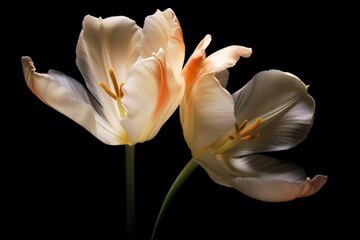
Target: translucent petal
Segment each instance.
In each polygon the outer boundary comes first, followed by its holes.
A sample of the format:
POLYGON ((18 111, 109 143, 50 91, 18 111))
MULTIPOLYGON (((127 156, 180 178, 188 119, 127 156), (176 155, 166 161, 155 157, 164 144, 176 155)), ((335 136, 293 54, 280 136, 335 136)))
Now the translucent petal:
POLYGON ((141 54, 143 58, 151 57, 153 53, 157 53, 161 47, 162 48, 167 60, 172 68, 175 76, 180 76, 181 71, 184 63, 185 53, 185 46, 183 40, 183 36, 181 27, 179 22, 174 12, 170 9, 166 9, 166 10, 162 12, 158 10, 153 15, 146 17, 143 30, 142 43, 142 50, 141 54))
POLYGON ((315 193, 325 184, 327 177, 322 175, 317 175, 314 179, 310 180, 306 175, 305 171, 300 167, 294 164, 288 162, 284 162, 274 158, 262 155, 255 154, 237 158, 233 158, 224 160, 229 173, 232 177, 231 186, 236 189, 249 196, 264 201, 268 201, 275 202, 292 200, 296 198, 309 196, 315 193))
POLYGON ((186 142, 189 146, 194 155, 200 150, 208 146, 227 133, 231 127, 233 128, 235 121, 233 100, 230 94, 223 88, 220 85, 216 78, 211 74, 207 74, 202 76, 194 82, 189 99, 184 99, 180 107, 181 117, 181 121, 186 142))
POLYGON ((102 107, 86 88, 72 78, 58 71, 49 71, 49 74, 41 74, 37 73, 32 60, 28 57, 22 57, 22 62, 25 79, 28 86, 33 93, 46 104, 68 117, 86 129, 104 143, 113 145, 122 144, 128 140, 123 129, 118 129, 119 131, 110 127, 109 123, 104 116, 102 107))
POLYGON ((242 57, 250 57, 251 53, 252 53, 252 49, 247 47, 232 45, 234 46, 229 46, 219 50, 215 52, 210 55, 205 59, 203 72, 205 73, 212 72, 219 72, 223 70, 234 66, 241 56, 242 57))
POLYGON ((242 142, 227 152, 228 156, 236 156, 259 152, 281 150, 290 148, 298 144, 306 137, 312 126, 315 107, 315 103, 313 99, 307 92, 307 88, 301 80, 295 76, 278 70, 264 71, 259 73, 241 89, 233 94, 235 105, 235 114, 236 118, 239 123, 246 119, 253 121, 257 118, 261 118, 263 123, 250 134, 259 134, 260 136, 251 140, 242 142))
POLYGON ((218 184, 228 187, 232 187, 238 190, 248 196, 259 200, 273 202, 289 201, 298 198, 313 195, 323 187, 327 180, 327 176, 321 175, 317 175, 312 179, 308 178, 302 168, 294 164, 285 162, 269 157, 261 155, 249 155, 244 157, 227 159, 222 155, 215 155, 207 150, 195 160, 206 170, 212 180, 218 184))
POLYGON ((76 61, 77 65, 83 76, 89 89, 102 105, 106 105, 108 114, 112 114, 113 121, 118 121, 119 119, 116 102, 97 84, 102 81, 109 89, 115 92, 115 86, 114 86, 109 73, 109 69, 113 68, 114 72, 119 84, 126 81, 130 68, 136 61, 140 55, 141 31, 134 21, 124 16, 119 16, 102 19, 87 15, 83 21, 83 28, 80 34, 76 50, 77 57, 76 61))
POLYGON ((184 91, 184 83, 180 84, 173 74, 170 67, 166 63, 166 59, 164 54, 161 50, 159 53, 150 58, 140 61, 134 65, 130 73, 128 82, 122 88, 124 95, 121 102, 126 110, 127 116, 121 120, 121 123, 127 131, 131 142, 134 143, 138 141, 142 142, 152 138, 157 134, 161 127, 175 111, 181 101, 184 91))

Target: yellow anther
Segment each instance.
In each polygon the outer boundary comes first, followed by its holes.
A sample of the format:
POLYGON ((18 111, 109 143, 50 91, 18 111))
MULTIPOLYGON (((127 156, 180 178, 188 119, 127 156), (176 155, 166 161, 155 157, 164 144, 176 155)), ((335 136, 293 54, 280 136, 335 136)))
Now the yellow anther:
POLYGON ((256 129, 262 122, 262 118, 257 118, 252 124, 244 128, 239 134, 242 138, 243 137, 247 135, 256 129))
POLYGON ((235 122, 235 125, 236 133, 238 133, 244 129, 248 122, 248 120, 247 119, 243 120, 240 124, 236 124, 235 122))
POLYGON ((97 83, 103 88, 105 92, 115 100, 117 100, 118 96, 117 98, 116 94, 115 94, 102 82, 97 83))
POLYGON ((124 84, 124 82, 120 83, 120 85, 118 85, 118 82, 114 72, 113 68, 110 67, 108 71, 112 82, 115 93, 112 91, 110 89, 104 82, 100 82, 98 83, 110 97, 117 101, 117 100, 121 99, 124 95, 122 88, 124 84))
POLYGON ((123 87, 125 83, 123 82, 121 82, 119 88, 120 94, 119 92, 120 96, 119 94, 120 100, 124 95, 124 94, 122 90, 122 86, 123 87))
POLYGON ((120 95, 120 87, 118 85, 117 81, 113 68, 110 67, 109 69, 109 73, 113 84, 113 86, 115 90, 116 95, 119 99, 120 95))
POLYGON ((213 152, 216 154, 224 152, 230 149, 239 144, 241 144, 241 142, 251 140, 260 136, 260 134, 258 133, 253 133, 254 130, 259 127, 259 126, 262 122, 262 118, 257 118, 256 120, 252 122, 248 127, 247 124, 249 121, 247 119, 243 120, 240 124, 235 124, 235 133, 233 129, 225 138, 225 136, 215 143, 212 147, 213 152))
POLYGON ((241 138, 242 141, 252 140, 253 139, 260 136, 260 134, 255 134, 253 135, 249 135, 242 137, 241 138))

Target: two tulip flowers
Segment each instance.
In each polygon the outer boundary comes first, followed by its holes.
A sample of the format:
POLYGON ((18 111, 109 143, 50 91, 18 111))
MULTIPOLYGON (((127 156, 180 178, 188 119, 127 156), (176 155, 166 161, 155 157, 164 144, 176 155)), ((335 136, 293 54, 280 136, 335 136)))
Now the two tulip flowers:
POLYGON ((229 76, 228 68, 233 67, 241 57, 247 58, 253 53, 251 48, 234 45, 223 48, 207 56, 205 51, 211 41, 211 35, 205 35, 185 64, 185 46, 179 20, 170 8, 163 11, 158 10, 152 15, 146 17, 142 29, 131 19, 124 16, 109 17, 104 19, 91 16, 85 16, 76 49, 76 64, 84 79, 86 86, 62 72, 51 70, 46 74, 36 72, 35 66, 31 58, 27 56, 22 57, 23 72, 28 87, 43 102, 76 122, 105 144, 114 145, 133 145, 150 140, 156 136, 162 126, 179 106, 180 117, 184 137, 195 162, 206 170, 211 179, 218 184, 236 189, 244 194, 256 199, 273 202, 286 201, 315 194, 326 182, 328 176, 320 175, 309 178, 301 167, 264 155, 264 152, 284 150, 294 147, 305 139, 313 124, 315 107, 314 99, 307 92, 308 87, 295 75, 278 70, 270 70, 259 72, 242 88, 231 94, 226 89, 229 76))

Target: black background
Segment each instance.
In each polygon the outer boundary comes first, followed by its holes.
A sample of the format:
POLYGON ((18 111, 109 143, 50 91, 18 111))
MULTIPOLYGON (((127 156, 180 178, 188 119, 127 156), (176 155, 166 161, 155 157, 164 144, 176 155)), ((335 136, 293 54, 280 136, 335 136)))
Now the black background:
MULTIPOLYGON (((241 193, 215 184, 201 168, 196 169, 175 197, 160 224, 157 239, 237 239, 270 237, 278 239, 324 237, 340 234, 345 237, 352 229, 349 217, 356 216, 356 209, 351 207, 355 197, 346 174, 354 160, 345 156, 346 146, 350 147, 351 141, 346 137, 353 123, 351 116, 346 115, 339 98, 344 92, 340 89, 349 79, 341 75, 337 71, 343 60, 342 53, 347 46, 337 41, 343 37, 346 24, 340 23, 338 14, 344 11, 338 6, 323 5, 318 7, 308 4, 247 4, 222 1, 215 4, 187 3, 180 1, 161 1, 144 3, 99 1, 95 3, 77 1, 72 4, 60 2, 49 2, 42 5, 30 2, 9 8, 10 17, 3 20, 5 26, 3 38, 6 42, 4 52, 10 52, 10 71, 6 64, 3 71, 11 73, 3 79, 3 123, 4 177, 4 197, 8 200, 4 206, 7 232, 11 234, 11 239, 25 239, 33 237, 37 239, 126 239, 125 208, 125 179, 124 146, 109 146, 102 143, 77 124, 44 104, 34 96, 26 86, 22 73, 20 57, 28 54, 34 60, 37 71, 45 73, 50 69, 59 70, 81 81, 82 77, 75 64, 75 50, 83 18, 87 14, 104 18, 116 15, 125 15, 135 20, 142 27, 144 18, 159 9, 173 8, 180 22, 186 46, 186 61, 200 40, 207 34, 211 34, 213 39, 206 51, 208 55, 217 50, 232 44, 242 45, 253 48, 253 55, 248 59, 241 59, 230 71, 228 90, 233 92, 240 88, 260 70, 277 69, 294 73, 310 86, 309 92, 317 102, 314 125, 306 140, 293 149, 271 154, 284 160, 294 162, 302 166, 310 177, 320 173, 330 176, 327 183, 316 195, 283 203, 267 203, 248 198, 241 193)), ((136 208, 136 239, 149 239, 159 209, 168 189, 179 172, 192 156, 183 139, 177 111, 153 140, 137 145, 135 150, 136 208)))

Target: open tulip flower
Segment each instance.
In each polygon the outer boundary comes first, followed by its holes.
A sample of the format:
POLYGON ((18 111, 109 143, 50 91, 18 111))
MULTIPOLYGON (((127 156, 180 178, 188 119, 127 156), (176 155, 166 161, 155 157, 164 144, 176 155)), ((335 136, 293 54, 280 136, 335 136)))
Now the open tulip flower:
POLYGON ((227 81, 219 81, 214 73, 205 74, 196 79, 192 84, 186 87, 184 100, 180 105, 181 120, 185 139, 192 152, 193 160, 204 168, 213 181, 223 186, 235 188, 246 195, 259 200, 273 202, 289 201, 301 197, 305 197, 315 193, 327 182, 327 176, 318 175, 310 179, 302 168, 294 164, 282 161, 260 154, 264 152, 284 150, 294 147, 305 139, 313 123, 315 104, 314 100, 307 92, 308 87, 295 75, 277 70, 270 70, 259 73, 241 89, 231 95, 225 88, 227 81))
POLYGON ((185 85, 181 75, 185 54, 185 48, 181 27, 175 14, 170 8, 163 11, 157 10, 154 14, 145 18, 143 29, 139 27, 133 20, 125 16, 116 16, 103 19, 94 17, 89 15, 85 16, 76 49, 76 63, 84 79, 86 86, 81 84, 70 76, 58 71, 51 70, 46 74, 37 73, 32 59, 27 56, 22 57, 23 72, 27 85, 36 96, 45 103, 68 117, 86 129, 105 144, 114 145, 125 145, 126 170, 127 214, 127 229, 130 240, 134 235, 134 149, 136 144, 152 139, 177 108, 183 97, 185 85))
MULTIPOLYGON (((180 105, 180 117, 183 128, 183 133, 187 142, 194 154, 202 145, 204 149, 214 141, 214 138, 209 139, 202 133, 211 132, 211 137, 218 137, 222 132, 222 128, 228 129, 226 125, 222 125, 223 122, 222 111, 228 111, 228 107, 233 104, 233 100, 228 98, 228 92, 220 86, 220 82, 224 87, 227 83, 229 74, 228 68, 233 67, 241 57, 248 57, 252 54, 252 49, 243 46, 233 45, 223 48, 207 56, 205 51, 212 39, 208 33, 200 42, 186 63, 182 72, 182 76, 186 85, 184 96, 180 105), (212 117, 214 110, 218 115, 211 120, 208 116, 212 117), (211 125, 215 128, 206 128, 211 125), (213 102, 209 101, 211 98, 213 102)), ((178 176, 169 190, 160 209, 153 231, 152 238, 154 238, 158 225, 169 202, 186 179, 198 164, 194 162, 195 156, 185 167, 178 176)), ((226 118, 224 123, 226 124, 226 118)))
POLYGON ((57 110, 82 126, 104 143, 112 145, 132 145, 152 139, 178 106, 183 96, 184 90, 184 83, 180 76, 184 60, 185 52, 182 31, 177 18, 171 8, 162 12, 158 10, 155 14, 146 17, 143 28, 139 27, 134 21, 124 16, 111 17, 103 19, 87 15, 83 21, 83 28, 80 34, 76 50, 76 63, 86 83, 86 87, 62 72, 51 70, 46 74, 37 73, 32 59, 28 56, 22 57, 23 70, 26 82, 33 93, 46 104, 57 110))

